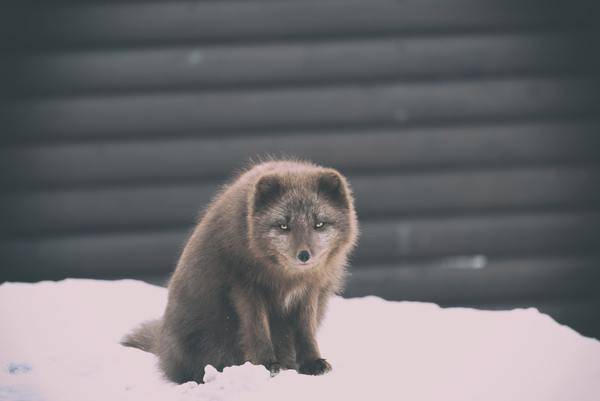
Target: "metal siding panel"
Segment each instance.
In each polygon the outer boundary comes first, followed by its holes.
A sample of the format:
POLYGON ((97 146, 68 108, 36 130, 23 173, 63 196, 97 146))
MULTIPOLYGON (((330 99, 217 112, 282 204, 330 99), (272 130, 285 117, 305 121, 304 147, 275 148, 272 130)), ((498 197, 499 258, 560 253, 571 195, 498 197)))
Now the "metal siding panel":
MULTIPOLYGON (((513 211, 548 210, 582 208, 596 208, 600 202, 600 169, 597 165, 570 167, 480 171, 465 171, 412 174, 387 174, 350 176, 356 199, 356 206, 361 219, 366 220, 376 217, 382 219, 400 216, 429 216, 454 214, 493 213, 513 211)), ((84 232, 130 230, 191 225, 196 216, 212 199, 221 184, 216 182, 176 184, 172 185, 120 187, 25 192, 5 194, 0 211, 0 235, 9 236, 64 234, 84 232)))
POLYGON ((403 124, 456 122, 489 119, 497 120, 587 115, 595 113, 600 109, 600 94, 588 79, 547 79, 531 78, 454 82, 439 82, 336 86, 328 87, 279 88, 274 90, 201 93, 165 93, 161 94, 29 100, 16 101, 6 105, 0 112, 0 122, 13 140, 74 138, 83 139, 154 135, 168 133, 196 132, 206 130, 264 129, 290 127, 348 126, 370 124, 403 124))
POLYGON ((469 35, 367 39, 290 43, 268 43, 239 46, 183 46, 35 53, 9 59, 0 68, 6 95, 9 90, 21 96, 25 94, 89 94, 131 91, 185 90, 207 88, 234 88, 294 84, 335 83, 351 81, 362 82, 382 80, 449 79, 540 74, 548 75, 595 71, 595 66, 587 62, 586 44, 576 32, 569 34, 535 34, 469 35), (14 80, 14 74, 18 74, 20 80, 14 80))
POLYGON ((278 40, 330 36, 465 31, 487 31, 553 28, 593 25, 595 21, 591 12, 586 12, 595 2, 583 1, 581 7, 565 7, 563 3, 543 0, 461 0, 450 2, 439 0, 412 0, 399 2, 391 0, 345 0, 315 1, 232 1, 208 2, 186 1, 53 5, 47 6, 39 5, 34 9, 23 7, 14 9, 0 20, 3 33, 9 37, 15 28, 20 28, 22 33, 16 41, 3 43, 3 47, 14 48, 16 43, 22 46, 121 46, 125 44, 141 45, 150 43, 247 41, 254 40, 278 40))
POLYGON ((600 124, 594 122, 550 121, 543 122, 461 125, 407 129, 399 127, 344 130, 317 130, 267 133, 259 135, 242 131, 231 138, 220 138, 197 136, 168 139, 167 132, 160 138, 151 140, 111 141, 0 147, 0 183, 7 188, 16 188, 136 185, 160 183, 169 184, 207 179, 224 179, 259 155, 293 155, 341 169, 345 173, 394 173, 461 169, 474 171, 492 167, 502 169, 517 166, 558 165, 597 161, 597 150, 600 146, 600 124))

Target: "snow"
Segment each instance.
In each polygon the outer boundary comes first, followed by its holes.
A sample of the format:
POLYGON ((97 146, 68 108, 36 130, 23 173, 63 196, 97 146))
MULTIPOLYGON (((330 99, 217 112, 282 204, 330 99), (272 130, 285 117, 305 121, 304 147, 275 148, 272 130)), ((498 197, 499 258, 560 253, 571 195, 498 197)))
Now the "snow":
POLYGON ((334 298, 319 334, 321 353, 333 364, 333 371, 325 376, 313 377, 285 371, 272 379, 263 367, 248 364, 227 368, 221 374, 211 367, 206 368, 205 384, 199 385, 193 382, 177 385, 165 381, 159 373, 154 355, 119 345, 118 340, 138 323, 160 315, 165 305, 166 289, 131 280, 115 281, 71 280, 59 282, 43 282, 34 284, 6 283, 0 286, 0 400, 24 401, 147 400, 313 400, 329 399, 356 400, 567 400, 600 400, 600 342, 581 335, 533 309, 494 312, 460 308, 445 309, 429 303, 391 302, 374 297, 348 299, 334 298))

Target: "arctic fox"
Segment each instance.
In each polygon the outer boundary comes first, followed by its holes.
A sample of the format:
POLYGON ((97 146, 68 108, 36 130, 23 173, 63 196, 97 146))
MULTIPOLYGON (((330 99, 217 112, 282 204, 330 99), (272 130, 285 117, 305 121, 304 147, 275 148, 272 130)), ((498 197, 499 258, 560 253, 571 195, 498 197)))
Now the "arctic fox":
POLYGON ((203 214, 183 251, 168 287, 168 303, 162 319, 146 322, 123 339, 122 344, 155 353, 167 378, 178 383, 193 380, 202 383, 205 365, 210 364, 219 369, 247 361, 265 366, 274 375, 281 369, 294 369, 303 374, 319 375, 331 370, 331 365, 321 356, 315 335, 330 296, 341 290, 349 253, 355 245, 358 234, 358 225, 350 185, 338 171, 306 162, 284 160, 264 162, 248 169, 222 189, 203 214))

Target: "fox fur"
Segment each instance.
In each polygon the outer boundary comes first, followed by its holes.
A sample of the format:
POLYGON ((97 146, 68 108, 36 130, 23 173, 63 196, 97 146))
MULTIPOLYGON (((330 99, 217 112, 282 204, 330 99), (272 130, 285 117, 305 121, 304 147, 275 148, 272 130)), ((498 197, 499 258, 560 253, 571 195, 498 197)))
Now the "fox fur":
POLYGON ((315 335, 331 295, 341 291, 348 257, 357 242, 358 226, 351 189, 346 179, 336 170, 301 161, 282 160, 259 163, 244 171, 220 191, 201 217, 184 249, 169 283, 167 307, 162 318, 144 323, 123 339, 122 344, 154 353, 158 356, 161 369, 169 380, 180 383, 191 380, 202 382, 206 365, 211 364, 219 370, 248 361, 263 365, 275 375, 281 369, 294 369, 303 374, 319 375, 331 370, 331 365, 321 356, 315 335))

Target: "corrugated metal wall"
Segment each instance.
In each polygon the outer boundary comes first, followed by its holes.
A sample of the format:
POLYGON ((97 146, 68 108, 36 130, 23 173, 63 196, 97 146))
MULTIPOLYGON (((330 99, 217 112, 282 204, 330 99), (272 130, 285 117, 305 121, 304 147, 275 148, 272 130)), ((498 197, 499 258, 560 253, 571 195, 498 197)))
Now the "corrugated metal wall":
POLYGON ((347 295, 377 294, 390 299, 420 300, 493 309, 534 305, 587 334, 600 336, 600 240, 600 107, 597 14, 592 2, 562 2, 534 0, 484 0, 164 1, 33 3, 6 10, 0 15, 3 56, 1 75, 0 223, 1 280, 35 280, 68 277, 136 277, 160 281, 173 267, 198 210, 204 206, 222 181, 251 157, 267 154, 301 156, 343 170, 354 185, 363 233, 348 285, 347 295))

